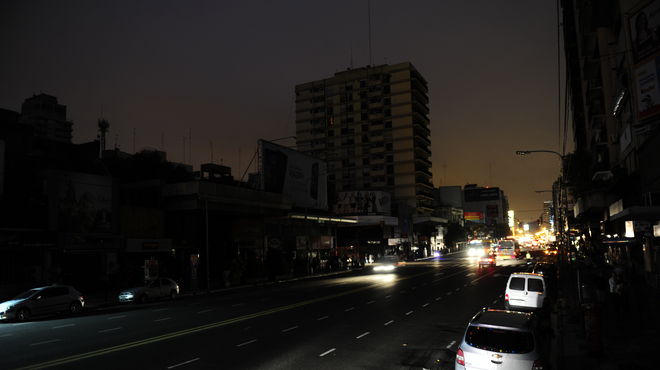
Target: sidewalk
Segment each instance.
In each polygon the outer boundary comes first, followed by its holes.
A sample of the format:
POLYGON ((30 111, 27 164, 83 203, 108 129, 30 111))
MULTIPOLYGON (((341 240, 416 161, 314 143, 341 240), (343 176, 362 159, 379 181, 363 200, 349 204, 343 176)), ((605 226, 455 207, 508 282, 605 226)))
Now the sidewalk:
POLYGON ((656 369, 660 367, 656 352, 660 349, 660 317, 658 292, 650 288, 643 291, 632 291, 626 297, 622 311, 618 311, 610 299, 598 299, 584 296, 580 304, 578 293, 578 275, 587 292, 597 269, 589 269, 573 264, 560 269, 559 297, 556 303, 554 312, 555 347, 558 353, 555 369, 656 369))

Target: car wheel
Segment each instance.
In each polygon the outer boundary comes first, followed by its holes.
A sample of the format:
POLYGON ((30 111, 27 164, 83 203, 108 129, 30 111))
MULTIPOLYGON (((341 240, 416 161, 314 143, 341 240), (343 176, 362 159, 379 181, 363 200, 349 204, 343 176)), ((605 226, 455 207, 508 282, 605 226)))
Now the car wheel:
POLYGON ((171 290, 169 296, 170 299, 173 300, 175 299, 177 295, 175 290, 171 290))
POLYGON ((29 319, 30 315, 30 311, 26 308, 22 308, 17 312, 16 317, 16 319, 19 321, 25 321, 29 319))
POLYGON ((82 310, 82 306, 80 302, 76 301, 74 302, 72 302, 69 307, 69 313, 74 314, 80 313, 82 310))
POLYGON ((142 294, 144 295, 141 295, 139 299, 139 303, 147 303, 148 299, 148 296, 146 294, 142 294))

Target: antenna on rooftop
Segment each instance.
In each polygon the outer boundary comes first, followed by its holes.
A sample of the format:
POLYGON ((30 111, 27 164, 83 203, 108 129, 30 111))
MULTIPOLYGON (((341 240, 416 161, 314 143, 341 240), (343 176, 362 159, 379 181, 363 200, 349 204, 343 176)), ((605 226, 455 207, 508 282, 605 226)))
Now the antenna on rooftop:
MULTIPOLYGON (((103 118, 99 118, 97 122, 99 134, 99 158, 102 158, 102 154, 104 150, 105 152, 106 146, 106 135, 109 129, 109 122, 103 118)), ((116 143, 115 146, 116 148, 116 143)))

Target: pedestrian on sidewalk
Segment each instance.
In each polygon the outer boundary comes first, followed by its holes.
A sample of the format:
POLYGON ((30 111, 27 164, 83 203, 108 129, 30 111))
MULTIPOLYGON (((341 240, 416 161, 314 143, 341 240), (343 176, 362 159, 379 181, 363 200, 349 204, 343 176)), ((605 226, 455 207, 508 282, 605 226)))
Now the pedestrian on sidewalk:
POLYGON ((617 272, 613 272, 609 280, 610 301, 611 301, 614 312, 618 318, 623 318, 623 282, 621 277, 617 272))

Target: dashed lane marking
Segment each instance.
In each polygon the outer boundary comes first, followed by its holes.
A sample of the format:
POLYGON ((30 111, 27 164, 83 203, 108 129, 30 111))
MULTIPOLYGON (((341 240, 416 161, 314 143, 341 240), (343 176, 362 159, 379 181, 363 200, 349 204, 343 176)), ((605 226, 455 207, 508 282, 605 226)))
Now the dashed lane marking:
POLYGON ((54 340, 50 340, 39 342, 34 343, 30 344, 30 346, 34 346, 46 344, 53 343, 61 341, 61 339, 52 339, 54 340))
POLYGON ((375 303, 375 300, 372 300, 366 303, 367 304, 371 304, 375 303))
POLYGON ((384 297, 387 299, 391 297, 391 296, 392 295, 388 295, 384 297))
POLYGON ((207 309, 199 311, 198 310, 197 314, 201 314, 213 311, 213 309, 207 309))
POLYGON ((394 321, 395 320, 391 320, 389 321, 385 323, 384 322, 384 326, 387 326, 393 323, 394 321))
POLYGON ((98 333, 104 333, 108 332, 115 331, 122 329, 122 327, 114 327, 116 328, 112 328, 100 330, 99 329, 98 333))
POLYGON ((319 357, 323 357, 335 351, 336 349, 337 348, 332 348, 320 354, 319 357))
POLYGON ((118 315, 116 316, 108 317, 107 320, 111 320, 118 319, 126 317, 126 315, 118 315))
POLYGON ((189 364, 196 361, 200 360, 200 358, 195 358, 184 362, 173 365, 167 367, 168 370, 181 366, 189 364))
POLYGON ((236 347, 240 347, 253 343, 257 341, 257 339, 254 339, 247 341, 236 345, 236 347))
POLYGON ((327 319, 329 316, 323 316, 321 317, 320 317, 315 320, 320 321, 327 319))
POLYGON ((350 307, 346 309, 343 311, 347 312, 351 311, 355 309, 354 307, 350 307))
POLYGON ((426 307, 430 304, 428 303, 426 303, 422 305, 422 307, 426 307))
POLYGON ((281 332, 285 333, 286 332, 297 329, 300 326, 295 325, 297 326, 293 326, 282 330, 281 332))
POLYGON ((169 320, 172 318, 170 317, 164 317, 166 318, 162 318, 154 320, 154 322, 157 322, 169 320))
POLYGON ((436 296, 435 301, 438 301, 442 299, 442 297, 437 297, 436 296))
POLYGON ((60 325, 56 326, 53 326, 52 329, 58 329, 62 328, 75 326, 74 322, 69 324, 60 325))
POLYGON ((448 349, 453 346, 456 342, 455 340, 453 341, 446 346, 446 349, 448 349))
POLYGON ((370 332, 366 331, 368 332, 365 332, 357 336, 356 339, 360 339, 365 336, 370 334, 370 332))
POLYGON ((408 312, 404 315, 408 316, 414 312, 415 311, 413 311, 412 310, 408 312))

